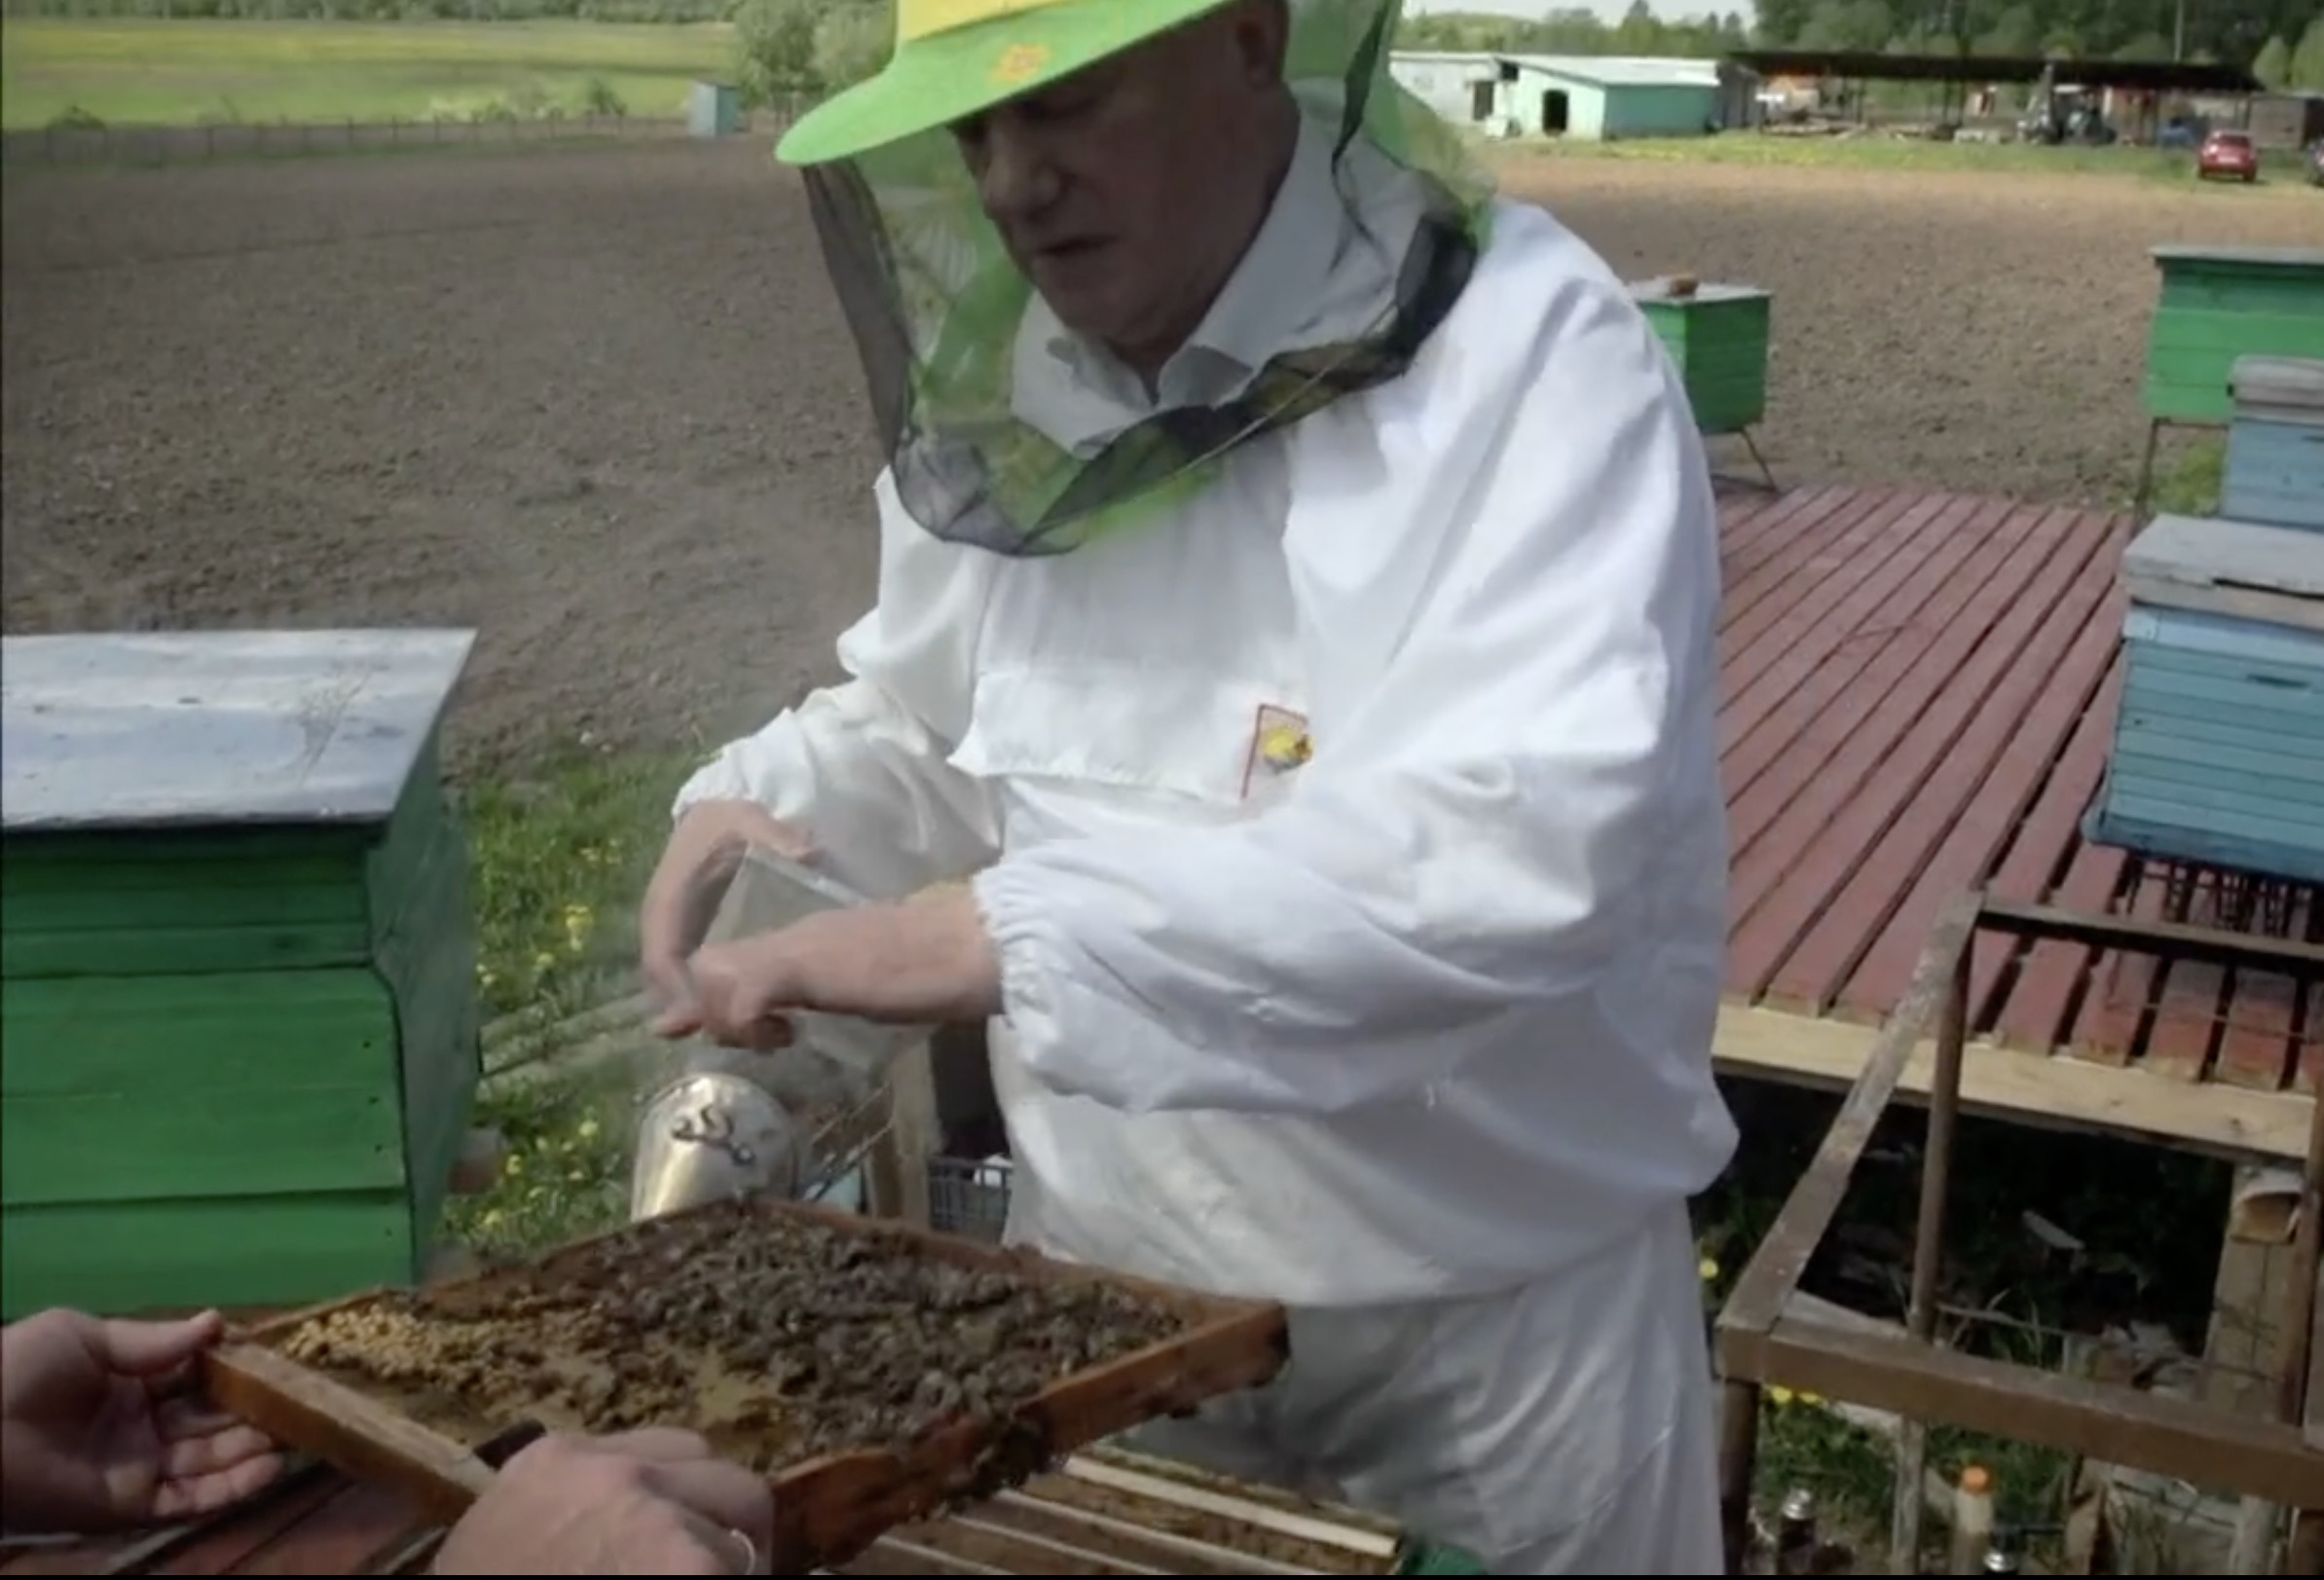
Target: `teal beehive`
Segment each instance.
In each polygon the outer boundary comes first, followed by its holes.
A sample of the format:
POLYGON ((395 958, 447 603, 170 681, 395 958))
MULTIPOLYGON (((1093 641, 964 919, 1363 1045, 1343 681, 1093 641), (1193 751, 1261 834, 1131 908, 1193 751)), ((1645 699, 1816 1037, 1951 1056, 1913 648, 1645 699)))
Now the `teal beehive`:
POLYGON ((2324 359, 2251 355, 2237 360, 2232 378, 2233 401, 2222 492, 2222 514, 2240 521, 2324 532, 2324 359))
POLYGON ((2269 877, 2324 883, 2324 533, 2245 522, 2164 516, 2141 533, 2124 557, 2131 603, 2124 629, 2125 681, 2104 786, 2084 830, 2092 841, 2158 859, 2225 867, 2269 877))

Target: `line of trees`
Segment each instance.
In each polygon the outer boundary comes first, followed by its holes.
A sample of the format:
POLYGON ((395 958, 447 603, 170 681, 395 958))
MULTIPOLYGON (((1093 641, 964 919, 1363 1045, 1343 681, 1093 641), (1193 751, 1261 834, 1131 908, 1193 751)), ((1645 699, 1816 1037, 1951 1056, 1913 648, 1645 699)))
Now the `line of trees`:
POLYGON ((2324 89, 2324 13, 2313 0, 2235 0, 2231 4, 2195 6, 2173 0, 1758 0, 1758 34, 1770 44, 1822 49, 1888 50, 1902 53, 1959 53, 1971 55, 2219 61, 2250 67, 2272 87, 2324 89))
POLYGON ((1769 47, 2018 57, 2041 55, 2166 61, 2179 58, 2242 64, 2272 89, 2324 92, 2324 13, 2315 0, 2242 0, 2197 6, 2178 0, 1755 0, 1755 24, 1747 29, 1740 14, 1667 20, 1652 15, 1643 0, 1634 0, 1621 21, 1609 27, 1585 10, 1555 11, 1539 22, 1457 12, 1407 18, 1398 41, 1408 48, 1546 54, 1713 56, 1752 44, 1769 47))
POLYGON ((1644 0, 1634 0, 1620 21, 1609 25, 1586 8, 1554 9, 1539 20, 1522 20, 1503 16, 1450 12, 1405 17, 1398 31, 1398 46, 1405 49, 1459 52, 1490 51, 1541 55, 1713 57, 1749 46, 1752 35, 1742 11, 1667 19, 1653 14, 1644 0))
MULTIPOLYGON (((2213 60, 2247 66, 2271 89, 2324 92, 2324 10, 2313 0, 1757 0, 1751 23, 1740 10, 1680 18, 1658 17, 1644 0, 1633 0, 1624 18, 1610 25, 1580 7, 1554 11, 1536 21, 1484 14, 1445 13, 1405 17, 1397 38, 1400 48, 1545 54, 1712 56, 1752 45, 2006 56, 2031 55, 2213 60)), ((857 80, 883 58, 892 22, 890 0, 0 0, 0 15, 44 17, 504 21, 567 18, 644 23, 733 22, 739 31, 738 71, 753 97, 821 92, 857 80)))

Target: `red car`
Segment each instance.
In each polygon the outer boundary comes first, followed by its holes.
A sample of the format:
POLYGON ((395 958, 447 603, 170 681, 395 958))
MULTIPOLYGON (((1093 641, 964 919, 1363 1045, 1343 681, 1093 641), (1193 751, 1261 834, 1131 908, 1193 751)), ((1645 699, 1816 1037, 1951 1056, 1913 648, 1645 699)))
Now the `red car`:
POLYGON ((2199 148, 2196 172, 2199 179, 2223 178, 2251 183, 2257 179, 2259 164, 2257 151, 2249 135, 2239 131, 2214 130, 2206 135, 2199 148))

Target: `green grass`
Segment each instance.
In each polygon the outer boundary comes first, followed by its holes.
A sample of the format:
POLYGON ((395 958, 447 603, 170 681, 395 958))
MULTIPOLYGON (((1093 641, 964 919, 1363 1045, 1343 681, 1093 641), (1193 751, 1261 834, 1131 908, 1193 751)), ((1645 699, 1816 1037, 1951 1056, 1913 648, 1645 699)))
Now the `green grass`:
POLYGON ((242 122, 339 123, 349 121, 467 119, 498 109, 524 116, 557 107, 575 114, 616 98, 631 115, 664 117, 682 113, 692 79, 725 77, 731 64, 732 33, 723 25, 636 25, 577 22, 499 23, 387 23, 8 19, 0 22, 0 122, 8 129, 38 129, 81 115, 110 126, 182 126, 242 122))
POLYGON ((2158 455, 2149 514, 2176 514, 2205 518, 2218 512, 2223 492, 2226 446, 2224 439, 2205 436, 2186 445, 2181 453, 2158 455))
MULTIPOLYGON (((2215 430, 2165 429, 2159 436, 2154 462, 2150 498, 2146 507, 2147 520, 2162 513, 2205 517, 2218 513, 2223 491, 2226 442, 2215 430)), ((2136 501, 2135 465, 2126 467, 2106 494, 2105 502, 2110 511, 2129 512, 2136 501)))
MULTIPOLYGON (((462 789, 461 805, 475 856, 480 949, 478 983, 486 1015, 542 1022, 606 1003, 632 991, 636 954, 635 907, 667 833, 670 799, 694 760, 678 754, 582 758, 539 771, 523 782, 487 781, 462 789)), ((446 1227, 451 1235, 487 1256, 534 1251, 616 1225, 626 1210, 630 1127, 636 1096, 619 1063, 597 1071, 534 1081, 489 1081, 479 1095, 475 1123, 498 1127, 509 1146, 506 1168, 493 1190, 453 1202, 446 1227)))
MULTIPOLYGON (((1769 167, 1885 169, 1907 171, 2058 172, 2121 176, 2195 184, 2194 152, 2133 147, 2047 147, 2017 143, 1935 142, 1870 133, 1846 137, 1781 135, 1753 132, 1731 132, 1713 136, 1606 142, 1530 140, 1488 145, 1503 160, 1578 159, 1656 163, 1737 165, 1769 167)), ((2263 188, 2301 185, 2302 165, 2297 153, 2272 152, 2263 158, 2263 188)), ((2214 190, 2242 194, 2246 189, 2220 184, 2214 190)))

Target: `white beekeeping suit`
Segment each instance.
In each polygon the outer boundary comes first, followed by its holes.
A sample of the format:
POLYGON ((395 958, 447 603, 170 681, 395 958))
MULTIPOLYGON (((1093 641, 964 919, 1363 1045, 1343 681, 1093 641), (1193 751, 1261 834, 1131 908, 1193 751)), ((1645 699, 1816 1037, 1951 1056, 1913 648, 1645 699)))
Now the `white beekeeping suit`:
MULTIPOLYGON (((1281 1299, 1293 1307, 1293 1362, 1279 1382, 1153 1437, 1235 1472, 1333 1488, 1476 1550, 1497 1573, 1716 1573, 1708 1376, 1685 1199, 1718 1174, 1735 1139, 1710 1070, 1725 925, 1723 808, 1715 755, 1717 533, 1708 472, 1683 395, 1650 330, 1600 261, 1542 212, 1501 202, 1474 277, 1407 372, 1232 452, 1214 480, 1156 521, 1050 557, 1007 558, 923 532, 883 474, 878 604, 839 644, 850 678, 719 753, 680 799, 747 798, 810 830, 835 877, 877 897, 970 873, 1001 961, 1008 1013, 993 1025, 993 1064, 1017 1167, 1011 1237, 1049 1252, 1213 1292, 1281 1299)), ((1329 147, 1311 122, 1274 209, 1207 321, 1156 382, 1160 401, 1218 399, 1300 324, 1321 338, 1382 287, 1369 231, 1411 223, 1387 169, 1352 207, 1331 194, 1329 147)), ((1144 390, 1117 388, 1034 304, 1015 346, 1016 414, 1069 450, 1086 451, 1152 406, 1144 390)))

